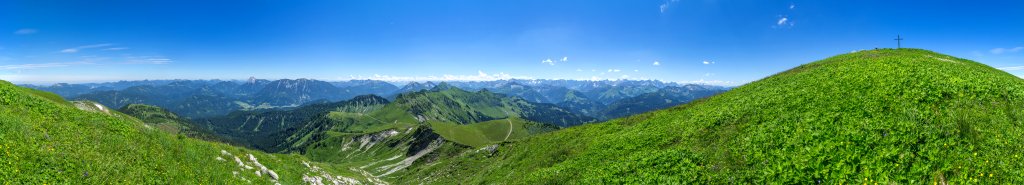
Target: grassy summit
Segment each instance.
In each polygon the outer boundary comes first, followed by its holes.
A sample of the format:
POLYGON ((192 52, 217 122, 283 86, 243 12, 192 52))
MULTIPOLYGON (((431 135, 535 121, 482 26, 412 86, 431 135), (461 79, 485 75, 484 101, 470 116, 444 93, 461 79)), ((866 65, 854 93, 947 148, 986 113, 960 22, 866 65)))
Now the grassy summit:
POLYGON ((880 49, 840 55, 804 65, 693 103, 606 122, 569 128, 502 145, 495 153, 470 154, 419 168, 400 180, 434 183, 479 183, 498 182, 531 184, 542 183, 660 183, 681 182, 718 184, 731 183, 831 184, 870 183, 948 183, 959 184, 974 182, 1001 184, 1024 183, 1024 99, 1024 80, 1000 70, 975 62, 919 49, 880 49), (417 178, 425 175, 443 175, 448 178, 417 178))

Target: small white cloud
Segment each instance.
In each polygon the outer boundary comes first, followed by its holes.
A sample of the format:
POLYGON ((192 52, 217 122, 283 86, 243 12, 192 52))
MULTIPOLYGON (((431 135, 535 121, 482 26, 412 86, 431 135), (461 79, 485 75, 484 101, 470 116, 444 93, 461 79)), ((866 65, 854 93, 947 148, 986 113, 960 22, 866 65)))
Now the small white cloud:
POLYGON ((994 54, 1013 53, 1018 52, 1022 50, 1024 50, 1024 47, 1016 47, 1012 48, 995 48, 990 50, 990 52, 994 54))
POLYGON ((478 70, 478 76, 482 77, 486 77, 489 75, 486 73, 482 72, 482 70, 478 70))
POLYGON ((19 35, 24 35, 33 34, 38 32, 38 30, 29 28, 25 28, 14 31, 16 32, 13 33, 19 35))
POLYGON ((791 10, 795 9, 795 4, 790 4, 789 9, 791 10))
POLYGON ((786 17, 782 17, 777 21, 777 25, 779 26, 786 25, 786 23, 790 20, 786 17))
POLYGON ((577 68, 579 69, 576 69, 577 72, 581 72, 584 70, 577 68))
POLYGON ((621 75, 620 78, 622 79, 626 79, 630 77, 627 75, 621 75))
POLYGON ((608 69, 607 72, 619 72, 622 70, 618 69, 608 69))
POLYGON ((637 69, 632 70, 635 72, 639 72, 639 70, 637 69))
POLYGON ((652 64, 652 65, 656 66, 660 66, 661 65, 660 61, 655 60, 652 64))
POLYGON ((561 60, 561 62, 567 62, 568 60, 568 58, 567 57, 563 57, 561 60))
POLYGON ((544 59, 546 60, 542 60, 542 63, 551 65, 555 65, 555 62, 553 60, 549 59, 544 59))
POLYGON ((704 60, 702 63, 706 65, 715 64, 715 62, 711 61, 704 60))

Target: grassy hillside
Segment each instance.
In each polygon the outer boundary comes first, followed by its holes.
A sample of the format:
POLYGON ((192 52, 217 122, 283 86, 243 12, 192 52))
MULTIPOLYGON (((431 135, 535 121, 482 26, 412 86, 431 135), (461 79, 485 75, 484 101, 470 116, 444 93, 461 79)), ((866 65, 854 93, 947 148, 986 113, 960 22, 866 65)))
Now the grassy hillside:
POLYGON ((371 178, 367 178, 346 170, 338 171, 331 165, 307 162, 304 157, 296 155, 268 154, 217 143, 208 142, 172 134, 146 126, 139 120, 96 104, 95 109, 79 110, 76 106, 62 100, 55 95, 21 88, 0 80, 0 160, 0 179, 5 182, 20 184, 158 184, 178 183, 193 184, 272 184, 276 182, 287 184, 303 183, 306 176, 330 180, 335 179, 370 182, 371 178), (359 177, 355 178, 344 178, 340 176, 359 177))
POLYGON ((552 125, 533 122, 517 118, 509 118, 507 119, 494 120, 470 124, 460 124, 444 122, 430 121, 428 123, 434 132, 451 141, 468 146, 480 148, 488 145, 504 141, 508 141, 525 138, 535 134, 557 130, 558 128, 552 125))
POLYGON ((971 61, 917 49, 880 49, 840 55, 804 65, 734 89, 722 94, 673 108, 551 132, 500 146, 495 153, 471 153, 419 167, 395 181, 410 183, 472 184, 483 183, 542 184, 549 183, 611 184, 632 183, 669 183, 726 184, 730 183, 831 184, 961 184, 970 183, 1015 184, 1024 183, 1024 110, 1024 80, 1000 70, 971 61), (420 178, 425 176, 442 176, 447 178, 420 178))
POLYGON ((117 110, 117 111, 128 115, 138 119, 147 125, 164 131, 171 134, 181 134, 189 137, 211 141, 224 142, 224 140, 212 134, 213 132, 205 128, 199 127, 187 120, 163 108, 150 105, 140 104, 129 104, 117 110))

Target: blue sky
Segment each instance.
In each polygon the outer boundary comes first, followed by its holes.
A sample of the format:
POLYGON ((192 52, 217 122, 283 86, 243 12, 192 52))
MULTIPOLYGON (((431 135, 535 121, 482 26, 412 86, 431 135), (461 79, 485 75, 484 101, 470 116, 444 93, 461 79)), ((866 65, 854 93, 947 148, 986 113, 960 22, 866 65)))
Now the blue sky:
POLYGON ((654 79, 677 82, 739 85, 809 62, 860 49, 894 47, 897 33, 905 37, 904 47, 922 48, 978 61, 1020 75, 1024 73, 1024 50, 1024 1, 817 1, 633 0, 584 1, 524 0, 511 1, 481 0, 399 1, 387 0, 345 1, 163 1, 109 0, 93 1, 5 0, 0 3, 0 79, 21 83, 87 82, 150 79, 181 79, 310 78, 328 80, 365 79, 400 80, 487 80, 509 78, 559 79, 654 79))

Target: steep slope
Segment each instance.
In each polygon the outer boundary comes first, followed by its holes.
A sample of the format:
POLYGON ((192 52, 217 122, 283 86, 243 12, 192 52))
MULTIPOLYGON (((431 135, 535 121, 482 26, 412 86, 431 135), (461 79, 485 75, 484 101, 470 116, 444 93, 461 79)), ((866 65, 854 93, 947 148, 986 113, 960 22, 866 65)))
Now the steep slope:
POLYGON ((211 141, 221 141, 219 138, 212 134, 212 131, 207 130, 204 128, 198 127, 186 119, 184 119, 173 113, 165 109, 151 105, 139 104, 130 104, 117 110, 117 111, 139 119, 149 127, 153 127, 164 131, 171 134, 181 134, 189 137, 211 141))
POLYGON ((24 184, 153 184, 183 183, 188 184, 272 184, 276 183, 295 184, 323 179, 341 179, 368 183, 376 178, 344 171, 338 172, 328 165, 308 162, 304 157, 293 155, 270 154, 169 134, 161 130, 147 127, 139 120, 92 102, 69 103, 52 94, 17 87, 5 81, 0 81, 0 154, 0 179, 7 183, 24 184))
POLYGON ((407 183, 434 183, 461 184, 486 183, 543 184, 547 183, 612 184, 648 183, 657 184, 686 183, 709 184, 750 183, 810 184, 815 183, 838 184, 962 184, 967 183, 1016 184, 1024 183, 1024 123, 1024 80, 1000 70, 971 61, 917 49, 880 49, 840 55, 804 65, 739 87, 725 93, 684 105, 601 123, 568 128, 500 146, 495 153, 474 153, 418 167, 396 181, 407 183), (421 178, 425 176, 442 176, 446 178, 421 178))

